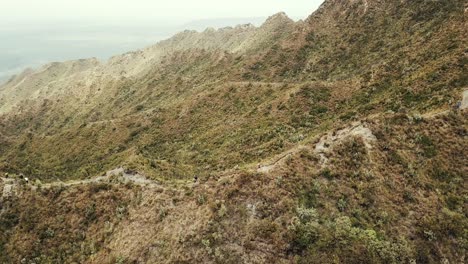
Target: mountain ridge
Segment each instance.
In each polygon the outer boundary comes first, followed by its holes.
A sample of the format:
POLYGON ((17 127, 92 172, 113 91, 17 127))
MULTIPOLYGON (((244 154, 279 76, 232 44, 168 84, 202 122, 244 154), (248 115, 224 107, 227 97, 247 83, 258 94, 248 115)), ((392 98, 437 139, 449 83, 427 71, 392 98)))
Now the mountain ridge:
POLYGON ((9 178, 1 178, 0 231, 0 262, 14 262, 149 263, 417 263, 465 262, 468 221, 466 207, 467 112, 462 101, 468 86, 466 75, 466 3, 458 0, 428 1, 328 0, 306 20, 295 22, 281 14, 274 15, 260 27, 237 27, 199 32, 187 31, 145 49, 116 56, 106 63, 90 60, 51 64, 35 73, 27 73, 0 88, 0 172, 9 178), (128 178, 134 177, 143 183, 134 185, 128 178))
MULTIPOLYGON (((193 48, 202 49, 206 48, 225 49, 227 51, 240 52, 242 48, 242 39, 249 39, 250 43, 256 42, 256 39, 251 39, 254 34, 266 27, 268 32, 273 27, 279 27, 285 17, 285 13, 270 17, 262 26, 257 28, 252 25, 239 25, 233 28, 227 29, 220 29, 213 32, 207 29, 203 32, 189 31, 181 32, 166 40, 161 41, 154 45, 141 50, 133 51, 111 57, 107 62, 98 62, 96 58, 74 60, 61 63, 57 62, 53 62, 40 67, 34 74, 29 68, 20 74, 18 78, 13 77, 5 84, 0 87, 0 90, 4 90, 10 85, 15 85, 32 75, 36 75, 55 69, 51 67, 61 65, 66 68, 70 67, 70 64, 81 67, 86 67, 83 69, 76 69, 76 73, 72 69, 68 70, 70 75, 77 74, 82 71, 91 70, 93 67, 97 71, 110 76, 130 76, 137 75, 152 65, 159 62, 161 54, 175 52, 193 48), (247 35, 238 38, 241 33, 247 35), (91 65, 86 69, 87 62, 91 65), (221 40, 226 44, 221 44, 221 40), (192 46, 192 42, 197 44, 192 46), (234 40, 225 40, 230 39, 234 38, 234 40)), ((4 103, 0 111, 8 104, 4 103)), ((294 22, 288 18, 288 22, 294 22)))

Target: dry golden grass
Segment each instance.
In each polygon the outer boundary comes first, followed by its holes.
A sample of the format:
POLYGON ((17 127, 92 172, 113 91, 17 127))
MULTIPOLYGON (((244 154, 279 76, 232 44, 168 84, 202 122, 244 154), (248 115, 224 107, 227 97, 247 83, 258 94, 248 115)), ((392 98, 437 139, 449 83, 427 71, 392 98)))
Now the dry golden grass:
POLYGON ((0 103, 18 96, 0 107, 0 173, 24 174, 33 181, 79 180, 99 175, 121 166, 145 175, 156 183, 148 186, 124 186, 118 183, 82 185, 35 190, 22 183, 18 195, 3 199, 0 207, 0 262, 72 263, 409 263, 465 262, 467 243, 466 179, 467 171, 467 112, 452 110, 467 86, 465 4, 460 0, 426 1, 329 1, 305 22, 294 23, 281 15, 275 16, 261 28, 240 28, 203 33, 185 32, 146 50, 115 57, 105 66, 86 61, 50 65, 22 81, 22 76, 0 89, 0 103), (70 65, 80 66, 78 71, 66 71, 70 65), (200 182, 192 184, 194 175, 200 182))

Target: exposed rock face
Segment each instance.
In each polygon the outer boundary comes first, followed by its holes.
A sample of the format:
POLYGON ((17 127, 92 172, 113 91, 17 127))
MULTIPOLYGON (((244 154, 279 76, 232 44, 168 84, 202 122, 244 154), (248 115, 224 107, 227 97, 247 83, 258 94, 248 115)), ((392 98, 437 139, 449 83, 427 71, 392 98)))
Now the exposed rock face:
POLYGON ((355 137, 358 137, 362 139, 368 151, 372 150, 374 144, 377 139, 370 129, 366 127, 362 124, 358 123, 351 126, 347 128, 332 132, 331 132, 320 139, 315 148, 315 152, 319 154, 322 164, 326 164, 328 161, 326 154, 333 151, 333 147, 347 139, 355 137))
POLYGON ((462 99, 460 108, 463 110, 468 108, 468 89, 466 90, 464 90, 462 95, 462 99))

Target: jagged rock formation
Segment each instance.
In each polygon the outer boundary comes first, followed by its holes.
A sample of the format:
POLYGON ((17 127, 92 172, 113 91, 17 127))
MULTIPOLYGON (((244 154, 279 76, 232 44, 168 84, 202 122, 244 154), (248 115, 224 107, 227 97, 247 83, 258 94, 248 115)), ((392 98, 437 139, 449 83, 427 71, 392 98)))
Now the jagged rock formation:
POLYGON ((105 63, 92 59, 48 64, 36 70, 27 70, 0 87, 0 172, 15 178, 0 182, 0 262, 11 263, 128 263, 343 263, 415 263, 464 262, 467 242, 466 197, 467 154, 466 109, 466 3, 458 0, 424 1, 352 0, 329 0, 304 21, 294 22, 282 13, 272 16, 260 27, 245 25, 201 32, 187 31, 147 48, 113 57, 105 63), (27 175, 29 183, 16 179, 21 174, 27 175), (141 175, 134 181, 127 179, 134 174, 141 175))

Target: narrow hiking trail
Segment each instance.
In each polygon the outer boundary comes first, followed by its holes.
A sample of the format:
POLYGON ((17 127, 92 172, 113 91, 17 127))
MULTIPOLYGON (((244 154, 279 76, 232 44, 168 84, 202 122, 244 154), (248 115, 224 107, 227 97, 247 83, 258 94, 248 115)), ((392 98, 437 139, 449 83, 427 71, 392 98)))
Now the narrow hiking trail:
POLYGON ((285 161, 290 157, 304 149, 310 149, 310 148, 304 145, 299 145, 277 156, 272 162, 258 166, 258 168, 257 172, 264 173, 268 173, 273 170, 277 166, 285 161))
MULTIPOLYGON (((377 139, 371 130, 362 121, 358 121, 345 128, 338 130, 329 132, 323 135, 315 146, 309 146, 302 144, 296 146, 276 156, 275 157, 257 165, 256 171, 260 173, 268 173, 275 169, 278 166, 282 164, 290 157, 298 153, 302 150, 309 150, 316 154, 320 157, 320 164, 321 168, 327 166, 328 162, 327 154, 331 152, 334 146, 335 146, 344 140, 350 137, 361 137, 366 147, 370 152, 373 148, 373 146, 377 139)), ((441 109, 425 113, 419 116, 422 118, 430 119, 449 114, 454 109, 441 109)), ((468 107, 468 89, 463 91, 462 98, 456 111, 465 111, 468 107)), ((374 118, 378 117, 378 115, 374 116, 368 116, 374 118)))
MULTIPOLYGON (((319 157, 319 165, 321 169, 327 166, 329 161, 328 156, 332 152, 334 147, 350 137, 358 137, 362 139, 365 146, 368 151, 372 151, 377 139, 366 123, 359 121, 353 123, 347 127, 338 130, 330 131, 321 135, 319 139, 317 137, 314 145, 307 144, 313 140, 307 140, 293 147, 288 150, 262 162, 247 167, 248 171, 267 174, 284 164, 288 159, 304 150, 309 151, 315 154, 319 157)), ((18 192, 20 185, 28 185, 33 191, 39 188, 45 188, 64 187, 82 185, 99 183, 118 184, 125 184, 129 183, 148 188, 163 187, 161 183, 147 178, 143 174, 127 172, 124 168, 120 167, 109 171, 104 175, 82 180, 74 180, 65 182, 59 181, 41 184, 27 183, 22 179, 0 177, 0 190, 3 190, 2 197, 6 197, 11 196, 18 192)), ((425 113, 421 115, 421 118, 432 119, 450 113, 451 109, 441 109, 439 110, 425 113)), ((468 89, 463 92, 463 102, 460 106, 468 105, 468 89)), ((462 112, 465 108, 459 107, 462 112)))
POLYGON ((330 152, 333 147, 344 140, 353 137, 358 137, 362 138, 366 148, 369 150, 373 150, 373 143, 377 141, 377 139, 370 129, 360 122, 356 122, 351 126, 334 132, 330 132, 323 136, 320 140, 315 147, 314 152, 319 155, 321 165, 323 166, 327 165, 328 161, 326 154, 330 152))
MULTIPOLYGON (((261 173, 269 173, 281 165, 285 163, 287 159, 303 150, 307 150, 317 154, 320 158, 320 166, 323 167, 327 165, 328 161, 327 154, 332 150, 335 145, 352 136, 356 136, 361 137, 364 141, 366 148, 372 149, 372 144, 376 139, 371 130, 362 123, 358 122, 346 128, 336 131, 327 133, 320 137, 319 141, 313 146, 309 146, 304 144, 300 144, 264 162, 250 168, 249 170, 261 173)), ((122 184, 130 183, 148 188, 157 187, 163 187, 158 181, 151 180, 138 173, 129 173, 124 168, 120 167, 109 171, 104 175, 82 180, 63 181, 59 181, 41 184, 28 183, 32 190, 37 190, 39 186, 47 189, 57 187, 65 187, 99 183, 122 184)), ((24 184, 24 180, 8 178, 0 178, 3 183, 3 197, 10 196, 16 192, 21 184, 24 184)))
POLYGON ((264 173, 268 173, 275 169, 278 166, 282 164, 290 157, 298 153, 302 150, 309 150, 316 154, 320 157, 320 166, 323 167, 328 164, 327 154, 334 149, 332 148, 344 140, 353 137, 359 137, 363 139, 366 148, 369 150, 373 150, 373 143, 377 140, 375 136, 367 126, 361 122, 355 122, 350 126, 340 130, 329 132, 322 136, 315 146, 299 145, 277 156, 270 162, 258 165, 257 172, 264 173))
POLYGON ((132 184, 148 188, 161 187, 161 184, 153 180, 148 179, 144 176, 140 174, 136 173, 128 173, 122 167, 109 171, 103 176, 99 176, 87 179, 81 180, 74 180, 65 182, 59 181, 48 183, 41 184, 27 183, 24 179, 10 178, 6 178, 0 177, 1 183, 3 184, 3 188, 2 197, 7 197, 14 196, 18 192, 20 185, 26 185, 31 187, 31 190, 36 190, 40 187, 42 189, 48 189, 56 187, 67 187, 80 185, 95 184, 99 183, 118 184, 123 184, 132 183, 132 184))
POLYGON ((448 114, 452 111, 465 111, 468 107, 468 88, 464 88, 466 89, 461 92, 460 99, 455 106, 452 106, 452 108, 446 109, 440 109, 425 113, 426 114, 421 115, 421 117, 426 118, 435 118, 439 116, 448 114))

